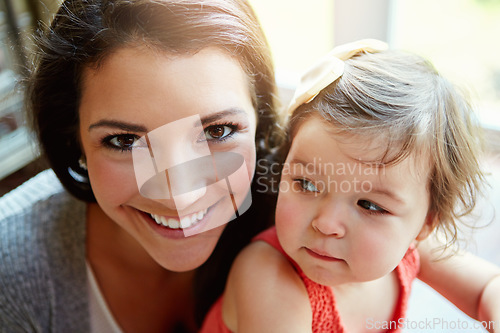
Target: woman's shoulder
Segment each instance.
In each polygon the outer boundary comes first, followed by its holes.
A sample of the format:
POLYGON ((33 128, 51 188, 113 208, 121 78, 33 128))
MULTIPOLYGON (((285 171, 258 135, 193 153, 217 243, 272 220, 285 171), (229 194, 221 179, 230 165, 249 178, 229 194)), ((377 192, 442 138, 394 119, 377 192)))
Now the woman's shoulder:
POLYGON ((85 295, 85 220, 86 204, 72 197, 61 185, 57 178, 50 169, 39 174, 14 190, 0 198, 0 284, 0 320, 14 325, 32 323, 48 329, 53 323, 49 322, 52 314, 67 314, 72 311, 80 315, 86 311, 87 305, 85 295))
POLYGON ((66 211, 80 211, 85 207, 84 203, 71 196, 63 187, 52 170, 48 169, 40 173, 0 198, 0 224, 3 220, 19 217, 36 217, 36 220, 46 219, 50 217, 56 217, 66 211))
POLYGON ((0 198, 0 220, 19 214, 31 209, 38 202, 43 201, 59 193, 65 192, 64 191, 61 184, 52 170, 48 169, 40 173, 13 190, 9 192, 0 198))
POLYGON ((12 258, 20 256, 43 255, 47 252, 54 252, 60 249, 61 245, 69 241, 84 240, 86 204, 76 199, 66 192, 52 170, 47 170, 42 172, 7 194, 0 198, 0 252, 7 257, 12 258), (35 250, 42 251, 42 253, 34 254, 35 250))

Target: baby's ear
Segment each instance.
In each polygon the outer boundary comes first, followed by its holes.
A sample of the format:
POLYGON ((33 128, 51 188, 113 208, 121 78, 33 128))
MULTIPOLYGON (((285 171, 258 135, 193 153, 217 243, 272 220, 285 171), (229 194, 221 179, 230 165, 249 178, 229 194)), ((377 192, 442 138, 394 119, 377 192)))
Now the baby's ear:
POLYGON ((417 241, 421 241, 425 239, 430 235, 437 225, 438 223, 438 215, 437 213, 433 211, 429 211, 426 217, 426 218, 425 222, 416 238, 417 241))

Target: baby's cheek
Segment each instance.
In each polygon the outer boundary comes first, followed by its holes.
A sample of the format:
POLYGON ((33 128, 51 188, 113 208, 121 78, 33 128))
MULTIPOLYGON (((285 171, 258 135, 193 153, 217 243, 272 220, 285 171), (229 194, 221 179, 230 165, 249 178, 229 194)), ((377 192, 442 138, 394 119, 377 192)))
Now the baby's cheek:
POLYGON ((292 204, 285 198, 283 198, 283 194, 281 194, 278 198, 276 210, 276 221, 275 221, 277 228, 283 227, 287 225, 288 224, 293 224, 294 219, 293 218, 294 213, 295 211, 292 204))
POLYGON ((395 269, 401 260, 401 256, 398 250, 390 246, 391 240, 386 237, 381 237, 377 234, 367 235, 360 238, 354 251, 356 254, 357 267, 363 272, 364 280, 371 280, 379 278, 389 273, 395 269))
POLYGON ((292 215, 288 206, 282 203, 278 203, 276 211, 276 217, 275 222, 277 234, 280 243, 283 248, 287 253, 291 254, 290 250, 295 247, 294 245, 296 242, 294 235, 294 232, 297 228, 294 223, 294 221, 291 217, 292 215))
POLYGON ((305 231, 308 227, 307 220, 304 215, 305 213, 294 200, 287 200, 282 197, 278 199, 276 214, 276 220, 275 222, 279 239, 284 249, 288 252, 296 248, 303 238, 305 231))

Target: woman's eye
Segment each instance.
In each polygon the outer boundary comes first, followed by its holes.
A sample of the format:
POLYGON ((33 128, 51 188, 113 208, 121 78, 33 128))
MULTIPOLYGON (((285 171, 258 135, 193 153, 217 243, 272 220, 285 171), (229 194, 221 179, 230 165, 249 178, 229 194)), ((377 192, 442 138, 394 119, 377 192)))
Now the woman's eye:
POLYGON ((125 151, 131 150, 135 145, 137 141, 140 138, 136 135, 130 134, 123 134, 121 135, 116 135, 105 138, 104 142, 111 148, 120 150, 125 151))
POLYGON ((213 125, 206 128, 205 129, 205 136, 208 141, 223 141, 223 140, 228 138, 235 132, 235 128, 234 126, 226 125, 213 125))
POLYGON ((304 192, 310 192, 319 193, 319 191, 315 185, 310 181, 306 179, 294 179, 293 182, 299 187, 299 191, 304 192))
POLYGON ((388 213, 386 210, 375 204, 374 203, 367 200, 359 200, 357 205, 371 213, 377 213, 381 214, 388 213))

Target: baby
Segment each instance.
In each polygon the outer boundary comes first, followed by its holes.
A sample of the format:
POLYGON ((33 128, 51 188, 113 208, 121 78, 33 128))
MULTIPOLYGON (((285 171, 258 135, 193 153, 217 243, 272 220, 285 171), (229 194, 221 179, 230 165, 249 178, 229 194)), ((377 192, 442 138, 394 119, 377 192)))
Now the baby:
MULTIPOLYGON (((401 331, 413 279, 420 277, 438 287, 454 282, 456 290, 468 291, 452 299, 465 310, 472 309, 470 314, 478 318, 477 305, 489 281, 498 280, 499 269, 470 256, 459 258, 474 272, 482 272, 468 278, 445 260, 432 265, 430 251, 423 241, 435 230, 451 239, 455 233, 457 219, 472 210, 483 176, 479 166, 480 142, 470 106, 460 93, 425 60, 415 55, 388 50, 383 42, 366 40, 337 47, 306 73, 289 108, 289 127, 290 147, 282 172, 276 215, 276 226, 259 235, 237 258, 232 268, 223 298, 216 303, 206 320, 202 332, 377 332, 368 322, 387 322, 391 333, 401 331)), ((497 319, 496 312, 486 315, 497 319)))

